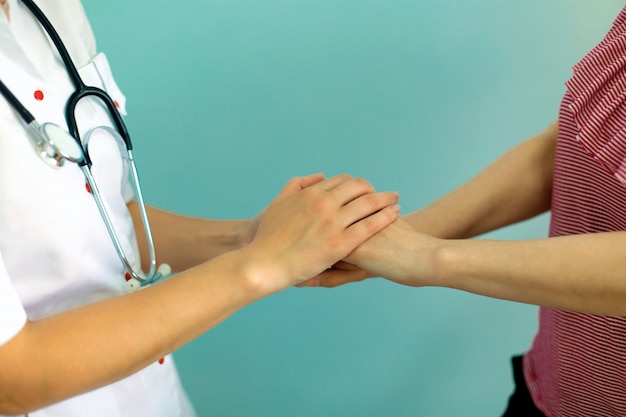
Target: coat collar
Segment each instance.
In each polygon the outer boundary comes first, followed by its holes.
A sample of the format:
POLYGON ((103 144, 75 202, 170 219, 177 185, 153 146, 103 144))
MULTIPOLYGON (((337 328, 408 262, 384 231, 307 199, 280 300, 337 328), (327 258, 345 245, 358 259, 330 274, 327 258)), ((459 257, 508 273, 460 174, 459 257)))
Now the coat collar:
MULTIPOLYGON (((86 65, 95 56, 96 48, 93 33, 85 15, 82 5, 79 0, 45 0, 47 1, 35 1, 51 22, 65 44, 77 68, 86 65)), ((0 59, 6 59, 17 64, 23 70, 36 77, 43 79, 45 74, 41 74, 29 56, 33 54, 32 50, 25 51, 23 46, 27 42, 20 42, 17 37, 21 35, 18 29, 25 26, 36 27, 47 43, 46 51, 52 51, 56 60, 62 64, 58 51, 41 26, 24 4, 18 0, 8 0, 11 12, 11 24, 2 12, 0 18, 0 54, 0 59)), ((25 32, 28 34, 29 44, 32 34, 31 29, 25 32)))
POLYGON ((2 60, 10 61, 17 64, 32 76, 40 77, 41 75, 21 46, 17 39, 13 29, 12 23, 14 24, 16 20, 24 17, 19 14, 24 12, 21 5, 18 4, 18 0, 8 0, 11 14, 11 24, 6 16, 3 12, 0 21, 0 53, 2 53, 2 60))

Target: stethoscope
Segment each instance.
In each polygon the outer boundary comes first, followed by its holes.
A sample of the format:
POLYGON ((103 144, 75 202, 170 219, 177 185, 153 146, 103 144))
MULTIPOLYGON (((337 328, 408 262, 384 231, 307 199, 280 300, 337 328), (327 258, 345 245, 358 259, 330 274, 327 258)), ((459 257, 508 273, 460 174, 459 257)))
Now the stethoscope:
POLYGON ((111 97, 103 89, 85 85, 60 37, 48 19, 32 0, 21 0, 42 26, 54 44, 66 68, 75 90, 70 96, 66 104, 65 115, 69 133, 59 126, 52 123, 39 124, 31 114, 0 79, 0 92, 17 112, 32 133, 30 137, 33 145, 40 158, 51 167, 62 167, 66 161, 78 164, 84 175, 90 192, 93 197, 115 247, 116 251, 126 270, 126 278, 129 288, 135 289, 153 282, 172 273, 167 263, 157 267, 154 244, 132 152, 132 144, 125 124, 111 97), (126 151, 126 157, 148 245, 150 260, 150 268, 147 274, 131 265, 113 225, 112 221, 91 170, 92 162, 88 151, 89 139, 81 140, 75 115, 77 104, 86 97, 96 97, 107 107, 115 128, 104 126, 95 129, 106 129, 126 151))

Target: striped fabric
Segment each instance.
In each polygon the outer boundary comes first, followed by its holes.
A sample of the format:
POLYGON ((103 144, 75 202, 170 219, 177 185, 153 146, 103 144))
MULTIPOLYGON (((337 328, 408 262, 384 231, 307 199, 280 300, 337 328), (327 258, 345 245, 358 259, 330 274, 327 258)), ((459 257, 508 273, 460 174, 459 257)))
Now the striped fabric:
MULTIPOLYGON (((567 89, 559 112, 559 132, 554 177, 550 236, 626 230, 626 6, 602 42, 575 66, 573 76, 566 84, 567 89)), ((626 416, 626 318, 575 313, 542 307, 539 313, 539 331, 530 350, 525 357, 524 368, 526 380, 536 405, 549 417, 575 417, 626 416)))

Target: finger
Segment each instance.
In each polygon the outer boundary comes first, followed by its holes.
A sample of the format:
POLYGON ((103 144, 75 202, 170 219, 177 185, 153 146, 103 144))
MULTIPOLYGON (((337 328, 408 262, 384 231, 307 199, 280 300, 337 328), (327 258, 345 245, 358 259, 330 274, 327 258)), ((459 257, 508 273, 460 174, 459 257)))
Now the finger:
POLYGON ((369 274, 365 272, 360 268, 351 263, 341 260, 334 264, 331 268, 327 269, 326 275, 322 272, 316 276, 296 285, 296 287, 316 287, 320 286, 320 279, 321 277, 325 278, 331 275, 331 271, 334 271, 339 276, 338 272, 352 273, 356 275, 359 273, 363 273, 369 276, 369 274))
POLYGON ((295 285, 295 287, 300 288, 308 287, 309 288, 319 287, 320 285, 320 280, 317 276, 295 285))
POLYGON ((393 208, 394 210, 399 211, 399 207, 396 207, 399 197, 398 193, 394 192, 380 192, 376 193, 363 195, 348 203, 344 208, 342 212, 342 220, 348 225, 363 219, 387 207, 393 208))
POLYGON ((354 245, 354 248, 362 243, 397 219, 399 216, 400 207, 396 205, 390 207, 386 207, 377 212, 358 221, 349 226, 346 231, 348 233, 346 241, 354 245))
POLYGON ((354 200, 366 194, 376 192, 373 186, 363 178, 350 178, 338 183, 331 189, 327 189, 333 194, 333 198, 339 205, 345 205, 354 200))
POLYGON ((298 285, 298 287, 316 287, 333 288, 350 283, 359 282, 371 276, 369 273, 360 269, 347 270, 333 269, 332 268, 324 271, 317 276, 306 281, 298 285))
POLYGON ((350 175, 344 174, 338 174, 323 181, 318 184, 323 190, 328 191, 335 189, 338 186, 344 183, 353 179, 350 175))
POLYGON ((300 177, 295 177, 289 180, 278 195, 274 201, 279 201, 288 197, 295 194, 300 191, 324 180, 324 176, 320 173, 317 173, 306 176, 300 177))
POLYGON ((302 177, 299 177, 299 180, 301 189, 303 189, 320 182, 324 180, 324 175, 321 173, 317 173, 302 177))
POLYGON ((352 263, 342 260, 341 260, 337 262, 332 266, 333 269, 342 270, 348 270, 346 271, 352 270, 356 270, 360 269, 360 268, 352 263))

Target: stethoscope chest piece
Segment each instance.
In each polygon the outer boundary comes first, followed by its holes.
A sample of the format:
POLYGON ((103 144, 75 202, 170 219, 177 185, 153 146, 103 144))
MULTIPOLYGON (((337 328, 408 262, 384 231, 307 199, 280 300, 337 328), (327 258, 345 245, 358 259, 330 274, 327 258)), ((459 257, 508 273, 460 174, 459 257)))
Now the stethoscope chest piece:
POLYGON ((61 127, 53 123, 44 123, 40 125, 34 120, 27 125, 30 127, 32 143, 36 152, 45 163, 51 167, 58 168, 63 166, 66 160, 76 163, 82 163, 85 158, 84 150, 72 136, 61 127))
POLYGON ((58 125, 51 123, 43 123, 39 129, 40 134, 43 140, 41 152, 45 153, 44 161, 55 161, 54 165, 59 167, 63 165, 64 161, 67 160, 78 164, 84 160, 84 152, 82 148, 73 137, 58 125))

